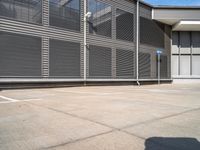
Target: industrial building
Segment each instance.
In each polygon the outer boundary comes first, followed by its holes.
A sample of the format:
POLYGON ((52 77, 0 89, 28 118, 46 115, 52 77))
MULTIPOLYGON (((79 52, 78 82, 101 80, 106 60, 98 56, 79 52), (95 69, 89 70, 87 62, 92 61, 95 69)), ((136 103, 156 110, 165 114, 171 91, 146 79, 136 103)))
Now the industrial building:
POLYGON ((176 78, 200 78, 200 7, 153 6, 136 0, 0 0, 0 83, 13 83, 70 82, 106 82, 129 81, 133 82, 148 81, 157 81, 158 77, 162 81, 170 81, 176 78), (159 61, 157 50, 161 52, 159 61))

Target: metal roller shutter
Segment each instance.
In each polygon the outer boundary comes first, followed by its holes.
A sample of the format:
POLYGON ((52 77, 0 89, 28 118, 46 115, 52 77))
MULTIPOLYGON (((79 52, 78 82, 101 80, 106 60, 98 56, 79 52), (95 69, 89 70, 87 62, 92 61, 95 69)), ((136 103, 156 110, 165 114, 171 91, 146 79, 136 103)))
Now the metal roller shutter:
POLYGON ((41 38, 37 37, 30 36, 11 33, 4 32, 0 32, 0 76, 3 77, 37 77, 41 76, 41 38))
POLYGON ((139 52, 139 78, 142 79, 146 79, 151 77, 151 55, 147 53, 143 53, 139 52))
POLYGON ((127 50, 117 49, 116 52, 116 74, 117 78, 134 78, 134 70, 135 72, 134 65, 134 53, 133 51, 127 50))
POLYGON ((111 78, 112 76, 112 65, 111 48, 104 47, 91 45, 89 47, 89 78, 101 78, 99 79, 107 78, 111 78))
POLYGON ((49 61, 50 69, 49 75, 50 73, 50 77, 55 77, 72 78, 80 78, 80 43, 76 43, 72 42, 62 41, 58 40, 50 39, 50 57, 49 61))

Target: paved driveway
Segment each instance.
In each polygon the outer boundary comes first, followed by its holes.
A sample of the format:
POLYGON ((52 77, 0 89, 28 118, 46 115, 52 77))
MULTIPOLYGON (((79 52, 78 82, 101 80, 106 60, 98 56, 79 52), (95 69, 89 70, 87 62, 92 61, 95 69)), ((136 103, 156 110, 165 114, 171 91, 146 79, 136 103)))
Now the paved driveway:
POLYGON ((163 85, 133 86, 101 86, 81 87, 61 88, 39 89, 15 90, 10 90, 0 91, 0 150, 31 150, 35 149, 62 150, 200 150, 200 84, 177 84, 173 85, 163 85))

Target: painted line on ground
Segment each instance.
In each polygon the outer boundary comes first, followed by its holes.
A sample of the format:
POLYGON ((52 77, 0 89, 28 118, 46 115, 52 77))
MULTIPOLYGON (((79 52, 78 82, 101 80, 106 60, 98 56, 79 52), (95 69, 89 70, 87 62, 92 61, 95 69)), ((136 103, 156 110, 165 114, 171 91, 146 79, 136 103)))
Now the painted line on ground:
POLYGON ((55 90, 53 91, 60 92, 68 93, 81 94, 85 94, 98 95, 108 95, 119 94, 123 94, 123 92, 114 92, 116 93, 112 92, 114 93, 106 92, 93 92, 79 91, 73 91, 59 90, 55 90))
POLYGON ((11 102, 15 102, 19 100, 11 98, 4 96, 0 95, 0 98, 7 100, 11 102))
POLYGON ((0 104, 4 104, 11 103, 20 102, 33 101, 33 100, 36 101, 43 100, 40 98, 33 99, 29 99, 21 100, 15 99, 8 97, 0 95, 0 99, 1 97, 3 99, 8 101, 6 101, 0 102, 0 104))

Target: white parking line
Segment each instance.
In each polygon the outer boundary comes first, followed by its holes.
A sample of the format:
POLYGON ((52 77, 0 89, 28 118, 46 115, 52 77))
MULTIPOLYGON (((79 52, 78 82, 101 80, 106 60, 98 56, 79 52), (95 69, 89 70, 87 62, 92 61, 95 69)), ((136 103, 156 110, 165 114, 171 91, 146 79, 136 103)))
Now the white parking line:
POLYGON ((39 98, 37 99, 31 99, 19 100, 8 97, 0 95, 0 98, 7 100, 7 101, 0 102, 0 104, 12 103, 17 102, 21 102, 32 101, 35 100, 33 101, 43 100, 39 98))
POLYGON ((58 89, 60 90, 55 90, 53 91, 68 93, 82 94, 87 94, 92 95, 90 94, 95 95, 110 95, 123 94, 123 92, 114 92, 116 93, 112 92, 114 93, 104 92, 92 92, 80 91, 76 91, 62 90, 58 89))
POLYGON ((0 98, 7 100, 11 102, 14 102, 18 101, 18 100, 11 98, 0 95, 0 98))

